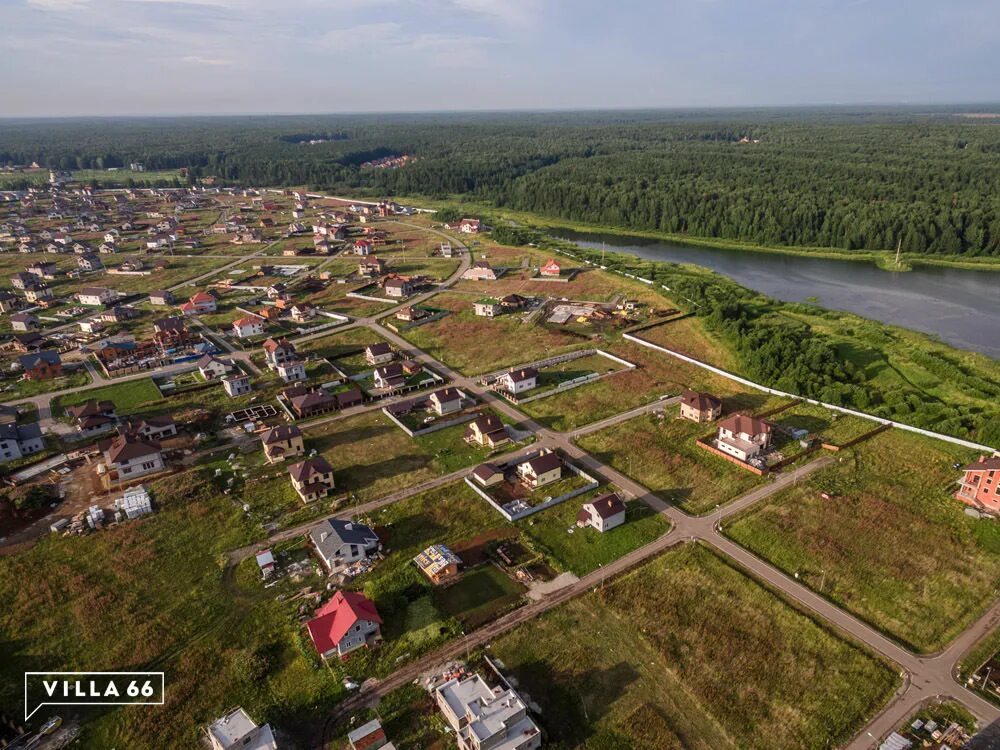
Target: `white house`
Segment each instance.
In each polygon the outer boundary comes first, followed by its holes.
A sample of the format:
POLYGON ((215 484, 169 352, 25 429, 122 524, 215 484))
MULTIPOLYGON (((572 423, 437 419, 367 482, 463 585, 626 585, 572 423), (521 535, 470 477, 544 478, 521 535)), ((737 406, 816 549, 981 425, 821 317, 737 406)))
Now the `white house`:
POLYGON ((250 376, 240 372, 240 374, 223 376, 221 379, 225 392, 229 397, 234 398, 252 392, 252 386, 250 376))
POLYGON ((485 750, 493 748, 505 750, 535 750, 542 745, 542 736, 538 727, 528 715, 526 706, 514 689, 490 688, 478 673, 462 679, 452 679, 436 688, 434 692, 435 700, 445 719, 454 732, 459 750, 485 750))
POLYGON ((625 523, 626 513, 626 507, 624 503, 616 493, 609 493, 584 504, 577 516, 577 525, 582 528, 589 526, 602 533, 625 523))
POLYGON ((536 369, 531 367, 528 367, 506 372, 496 380, 498 386, 509 393, 516 394, 530 390, 536 387, 538 373, 536 369))
POLYGON ((330 518, 321 522, 311 529, 309 533, 310 542, 328 573, 333 574, 377 551, 380 545, 379 538, 368 526, 350 521, 330 518))
POLYGON ((241 707, 236 707, 228 712, 225 716, 211 723, 206 730, 212 750, 277 750, 277 744, 269 725, 258 726, 241 707))
POLYGON ((89 287, 80 291, 77 296, 79 303, 83 305, 94 306, 106 305, 114 302, 117 298, 117 293, 113 290, 107 288, 95 287, 89 287))
POLYGON ((232 365, 217 358, 211 355, 207 354, 198 360, 197 364, 199 372, 205 380, 213 380, 221 377, 225 375, 232 369, 232 365))
POLYGON ((720 450, 744 462, 758 456, 770 447, 773 426, 768 421, 741 414, 733 414, 719 424, 716 447, 720 450))
POLYGON ((547 450, 535 457, 517 465, 518 476, 530 488, 535 489, 559 480, 562 473, 562 461, 558 454, 551 450, 547 450))
POLYGON ((120 479, 130 479, 163 470, 164 464, 159 445, 154 442, 145 440, 135 435, 126 433, 115 437, 104 451, 105 462, 109 470, 117 472, 120 479))
POLYGON ((234 334, 239 338, 248 338, 263 335, 265 331, 265 322, 262 318, 255 316, 246 316, 233 322, 232 326, 234 334))
POLYGON ((292 382, 306 380, 307 378, 304 364, 298 360, 292 360, 283 362, 277 365, 277 371, 279 375, 284 382, 292 382))

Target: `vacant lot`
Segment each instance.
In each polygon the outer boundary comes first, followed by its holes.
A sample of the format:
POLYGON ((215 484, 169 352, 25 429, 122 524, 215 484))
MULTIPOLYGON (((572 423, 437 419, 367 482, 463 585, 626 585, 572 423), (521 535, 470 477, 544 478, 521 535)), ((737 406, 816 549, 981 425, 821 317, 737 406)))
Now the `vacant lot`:
POLYGON ((1000 530, 995 523, 974 520, 963 514, 963 506, 949 496, 958 475, 951 464, 971 460, 970 452, 945 443, 899 431, 889 431, 839 454, 839 462, 815 474, 803 483, 784 490, 728 525, 726 531, 734 539, 844 607, 922 653, 937 650, 968 626, 994 598, 1000 575, 1000 530))
POLYGON ((837 445, 845 444, 878 428, 879 424, 873 421, 832 411, 816 405, 801 403, 776 415, 773 420, 782 427, 793 429, 803 429, 820 438, 826 443, 837 445))
POLYGON ((143 378, 86 390, 57 397, 52 402, 52 413, 57 416, 63 413, 66 407, 81 404, 91 399, 100 400, 110 400, 114 403, 119 414, 131 414, 162 400, 162 395, 151 378, 143 378))
POLYGON ((576 526, 576 516, 583 503, 603 493, 607 487, 596 492, 566 501, 554 507, 533 515, 518 524, 533 543, 534 548, 543 553, 554 566, 582 576, 652 541, 669 531, 670 523, 666 518, 638 501, 628 502, 626 508, 626 524, 603 533, 588 527, 581 529, 576 526))
POLYGON ((521 602, 525 588, 495 566, 488 564, 468 573, 458 582, 445 588, 438 588, 436 593, 440 608, 445 612, 459 620, 465 629, 475 628, 493 620, 504 611, 515 607, 521 602))
POLYGON ((437 308, 450 310, 454 313, 436 321, 402 331, 401 335, 416 346, 442 362, 466 374, 479 374, 540 359, 575 348, 585 348, 587 339, 532 324, 523 324, 519 315, 509 315, 491 319, 475 316, 473 309, 474 296, 452 293, 442 293, 431 298, 429 304, 437 308))
POLYGON ((702 547, 690 545, 668 553, 596 593, 571 601, 493 642, 491 650, 512 672, 521 690, 541 706, 539 721, 560 748, 755 748, 770 750, 831 747, 849 739, 894 690, 898 680, 890 667, 838 637, 702 547))
POLYGON ((348 375, 359 374, 374 368, 366 361, 363 349, 369 345, 387 341, 371 330, 363 328, 356 328, 310 340, 296 346, 297 351, 303 354, 313 353, 320 357, 329 359, 348 375))
POLYGON ((715 366, 734 371, 738 366, 728 346, 720 342, 707 331, 704 324, 699 318, 693 316, 675 320, 636 332, 635 336, 715 366))
POLYGON ((168 687, 165 706, 132 707, 83 714, 94 719, 83 728, 85 746, 126 748, 197 747, 200 726, 235 704, 242 704, 258 722, 281 720, 295 727, 312 711, 329 706, 343 693, 341 686, 316 667, 297 645, 300 629, 294 617, 296 604, 276 602, 273 590, 240 588, 227 578, 219 562, 224 551, 247 543, 258 534, 235 503, 193 472, 157 481, 151 487, 159 510, 155 515, 84 537, 50 538, 14 557, 0 557, 0 640, 5 658, 0 659, 0 704, 20 712, 22 675, 25 670, 110 670, 153 669, 165 671, 168 687))
POLYGON ((711 432, 713 425, 701 424, 677 418, 677 407, 668 408, 663 419, 652 415, 642 416, 579 438, 578 444, 599 459, 638 481, 658 496, 690 513, 705 513, 736 498, 757 486, 767 481, 697 446, 695 440, 711 432))
POLYGON ((0 385, 4 385, 3 397, 5 401, 22 399, 59 390, 83 386, 91 383, 91 377, 84 368, 80 367, 60 377, 41 380, 18 379, 0 380, 0 385))

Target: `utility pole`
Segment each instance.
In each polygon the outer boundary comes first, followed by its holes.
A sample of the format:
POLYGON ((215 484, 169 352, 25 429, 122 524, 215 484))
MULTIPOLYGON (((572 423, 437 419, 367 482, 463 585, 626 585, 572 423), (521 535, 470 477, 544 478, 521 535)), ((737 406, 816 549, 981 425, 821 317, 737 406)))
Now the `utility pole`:
POLYGON ((895 260, 895 265, 898 270, 900 263, 901 240, 901 236, 898 241, 895 260))

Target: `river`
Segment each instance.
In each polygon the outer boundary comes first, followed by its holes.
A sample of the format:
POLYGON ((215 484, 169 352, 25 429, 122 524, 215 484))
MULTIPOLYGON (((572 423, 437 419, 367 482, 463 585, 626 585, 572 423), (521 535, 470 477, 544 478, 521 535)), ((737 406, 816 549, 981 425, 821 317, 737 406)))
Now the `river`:
POLYGON ((868 318, 934 335, 955 347, 972 350, 1000 359, 1000 272, 934 267, 924 267, 902 273, 885 272, 871 263, 683 245, 640 237, 586 233, 558 228, 552 234, 586 248, 600 249, 603 243, 608 251, 632 254, 645 259, 696 264, 721 273, 748 287, 780 300, 794 302, 814 301, 824 308, 847 311, 868 318))

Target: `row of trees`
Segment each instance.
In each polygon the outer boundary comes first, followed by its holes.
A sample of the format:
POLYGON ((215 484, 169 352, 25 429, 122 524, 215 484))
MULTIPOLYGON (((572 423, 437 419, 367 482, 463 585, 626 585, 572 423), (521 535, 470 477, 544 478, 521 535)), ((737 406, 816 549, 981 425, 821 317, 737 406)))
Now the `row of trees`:
POLYGON ((906 253, 1000 254, 1000 208, 995 185, 1000 165, 1000 129, 992 122, 900 111, 802 111, 723 115, 708 113, 628 113, 219 118, 11 123, 0 124, 0 164, 38 164, 63 169, 105 169, 139 161, 149 169, 188 168, 192 178, 212 176, 225 182, 361 190, 373 195, 463 195, 505 206, 573 220, 764 244, 890 250, 900 244, 906 253), (362 170, 359 165, 373 157, 411 153, 419 160, 401 169, 362 170), (315 144, 300 143, 314 135, 331 140, 315 144))

